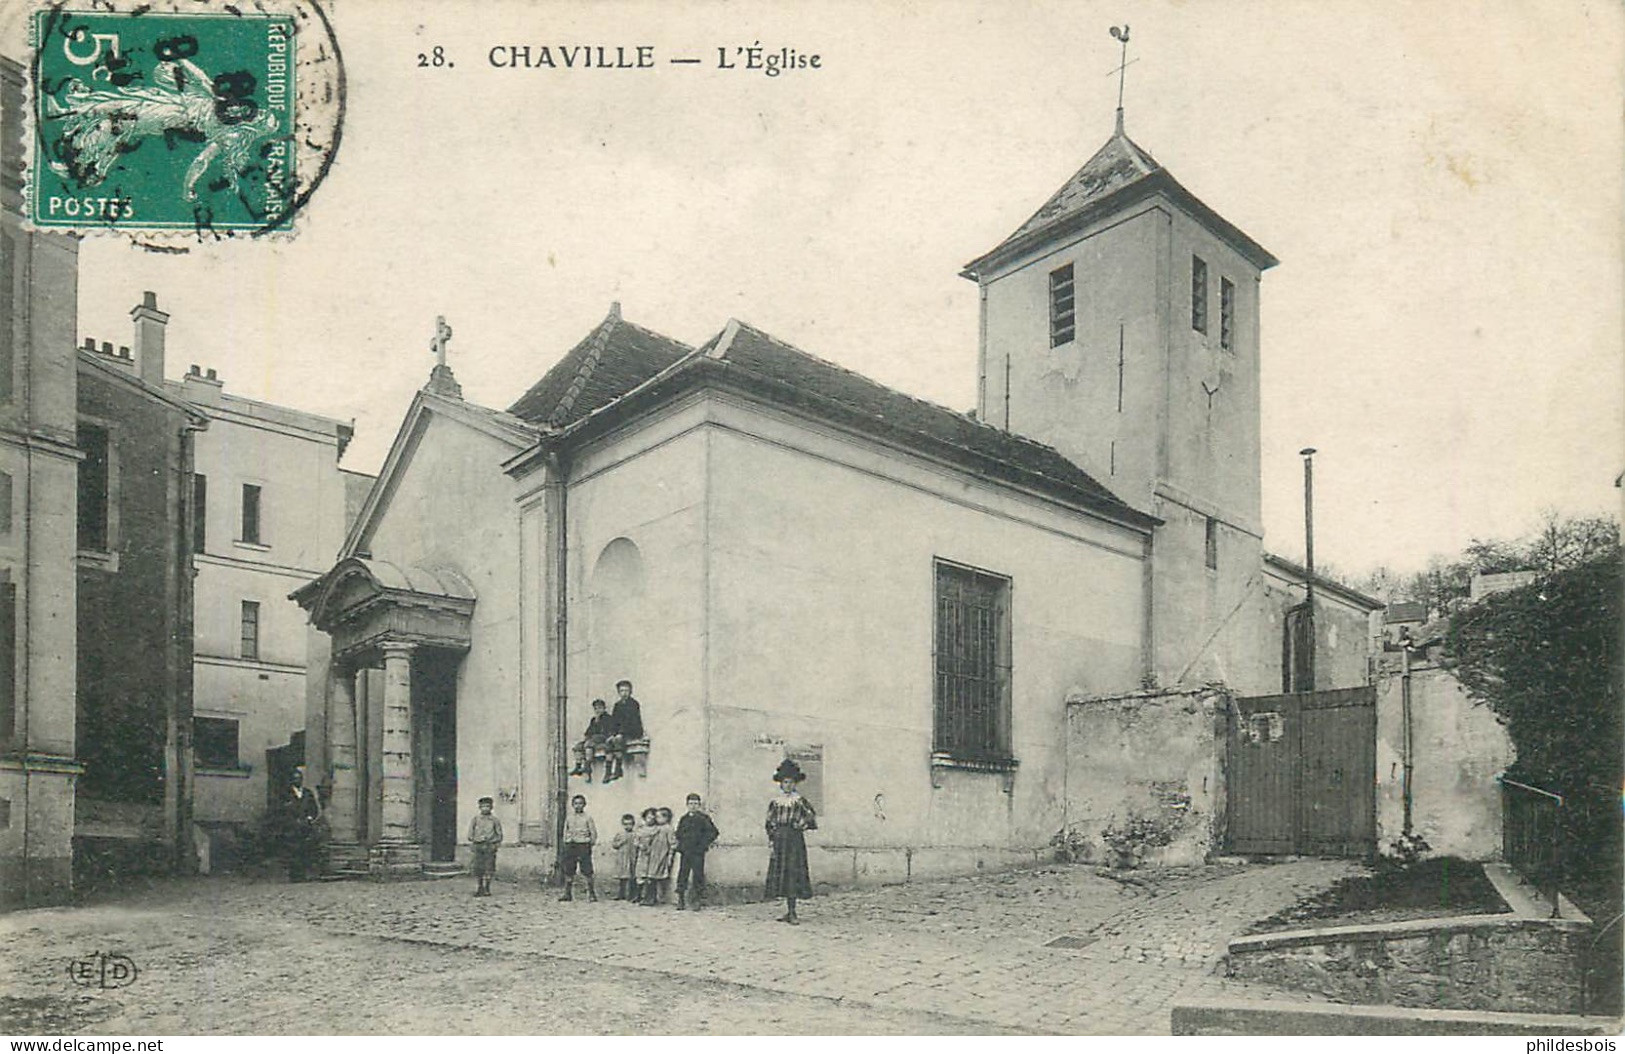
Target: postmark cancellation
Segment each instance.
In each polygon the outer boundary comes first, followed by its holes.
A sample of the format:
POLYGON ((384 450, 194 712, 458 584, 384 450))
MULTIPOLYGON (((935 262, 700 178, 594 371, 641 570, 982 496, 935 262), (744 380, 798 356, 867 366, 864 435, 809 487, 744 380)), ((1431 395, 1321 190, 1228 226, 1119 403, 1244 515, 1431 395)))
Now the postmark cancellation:
POLYGON ((60 4, 41 7, 30 18, 28 217, 34 227, 85 234, 112 231, 170 240, 287 233, 331 166, 341 138, 344 108, 342 55, 325 14, 313 0, 283 0, 274 3, 135 5, 97 3, 91 11, 60 4))

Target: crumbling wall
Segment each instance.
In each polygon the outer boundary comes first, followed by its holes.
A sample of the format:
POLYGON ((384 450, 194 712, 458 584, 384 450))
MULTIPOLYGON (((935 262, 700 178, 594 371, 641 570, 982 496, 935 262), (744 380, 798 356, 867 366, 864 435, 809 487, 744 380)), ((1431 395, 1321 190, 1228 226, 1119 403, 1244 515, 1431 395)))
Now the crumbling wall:
POLYGON ((1056 838, 1075 860, 1120 866, 1197 864, 1216 850, 1222 837, 1224 792, 1222 762, 1230 696, 1221 686, 1175 691, 1150 690, 1105 697, 1067 696, 1066 828, 1056 838))

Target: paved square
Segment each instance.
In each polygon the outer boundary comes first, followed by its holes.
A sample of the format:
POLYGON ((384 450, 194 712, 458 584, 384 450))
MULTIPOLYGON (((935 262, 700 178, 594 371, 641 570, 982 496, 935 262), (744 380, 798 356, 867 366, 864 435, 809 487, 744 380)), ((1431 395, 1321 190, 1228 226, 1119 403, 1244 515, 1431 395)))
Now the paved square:
POLYGON ((1246 926, 1358 869, 1345 861, 1298 862, 1113 873, 1078 865, 837 893, 807 901, 801 927, 781 925, 776 904, 743 904, 687 913, 606 901, 559 903, 556 890, 499 881, 492 899, 473 899, 468 879, 386 884, 355 882, 292 885, 236 878, 175 880, 84 907, 21 912, 0 919, 0 968, 19 981, 1 1006, 9 1031, 97 1029, 137 1033, 536 1033, 554 1031, 674 1033, 913 1033, 1010 1031, 1073 1034, 1166 1034, 1169 1008, 1177 999, 1260 992, 1218 975, 1225 941, 1246 926), (66 963, 97 949, 125 954, 141 965, 142 977, 128 989, 86 992, 67 984, 66 963))

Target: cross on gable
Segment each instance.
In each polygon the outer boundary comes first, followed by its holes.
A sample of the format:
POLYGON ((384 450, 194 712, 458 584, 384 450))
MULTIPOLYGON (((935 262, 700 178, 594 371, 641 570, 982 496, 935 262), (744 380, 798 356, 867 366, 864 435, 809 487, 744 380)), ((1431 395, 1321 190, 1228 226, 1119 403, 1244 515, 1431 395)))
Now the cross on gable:
POLYGON ((444 316, 436 316, 436 331, 430 346, 433 353, 435 354, 438 366, 446 367, 446 345, 454 334, 451 328, 446 322, 444 316))

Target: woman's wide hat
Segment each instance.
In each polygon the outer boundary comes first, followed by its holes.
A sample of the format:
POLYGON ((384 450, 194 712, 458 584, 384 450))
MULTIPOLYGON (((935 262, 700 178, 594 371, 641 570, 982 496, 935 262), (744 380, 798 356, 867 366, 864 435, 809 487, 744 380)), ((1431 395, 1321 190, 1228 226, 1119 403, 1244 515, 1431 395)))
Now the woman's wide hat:
POLYGON ((805 775, 799 766, 793 759, 786 758, 781 761, 773 776, 773 781, 778 782, 788 780, 799 783, 806 779, 805 775))

